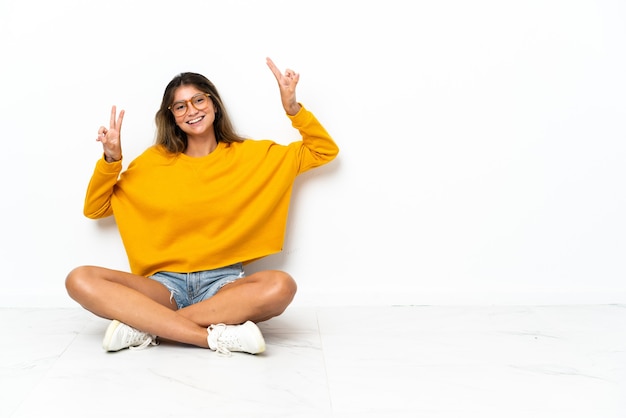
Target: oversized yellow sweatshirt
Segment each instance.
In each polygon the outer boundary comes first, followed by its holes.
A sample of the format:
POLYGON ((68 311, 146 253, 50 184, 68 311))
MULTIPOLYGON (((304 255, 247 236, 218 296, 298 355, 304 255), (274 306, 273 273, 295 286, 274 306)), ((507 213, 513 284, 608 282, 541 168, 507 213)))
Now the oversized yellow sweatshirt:
POLYGON ((303 107, 295 116, 289 116, 293 127, 299 130, 303 139, 283 146, 270 140, 250 140, 230 144, 220 143, 212 153, 204 157, 195 158, 182 154, 170 154, 161 146, 152 146, 130 163, 123 173, 121 162, 108 163, 102 158, 97 161, 85 198, 84 213, 88 218, 96 219, 114 215, 127 255, 132 273, 148 276, 160 271, 191 272, 216 268, 239 262, 248 262, 282 250, 292 186, 297 175, 334 159, 338 152, 338 147, 324 128, 310 111, 303 107))

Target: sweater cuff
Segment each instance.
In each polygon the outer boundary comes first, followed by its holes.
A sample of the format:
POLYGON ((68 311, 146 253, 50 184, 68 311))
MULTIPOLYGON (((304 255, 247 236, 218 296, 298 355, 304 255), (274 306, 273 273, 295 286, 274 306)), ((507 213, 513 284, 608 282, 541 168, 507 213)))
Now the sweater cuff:
POLYGON ((111 162, 107 162, 103 152, 103 156, 97 162, 96 166, 99 172, 112 174, 120 172, 122 167, 122 160, 111 162))
POLYGON ((299 110, 296 114, 292 116, 293 115, 286 114, 292 122, 292 124, 296 125, 300 125, 308 120, 307 117, 310 113, 302 104, 303 103, 298 102, 298 105, 299 103, 301 107, 299 110))

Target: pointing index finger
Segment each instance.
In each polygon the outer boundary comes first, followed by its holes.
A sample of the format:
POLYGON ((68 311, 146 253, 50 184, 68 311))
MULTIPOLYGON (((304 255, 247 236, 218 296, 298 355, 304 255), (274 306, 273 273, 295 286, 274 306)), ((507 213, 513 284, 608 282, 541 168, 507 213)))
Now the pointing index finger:
POLYGON ((114 129, 116 126, 116 107, 114 104, 111 109, 110 120, 110 129, 114 129))
POLYGON ((281 76, 281 73, 277 66, 274 63, 268 56, 266 59, 266 61, 269 68, 270 68, 277 80, 280 80, 281 76))

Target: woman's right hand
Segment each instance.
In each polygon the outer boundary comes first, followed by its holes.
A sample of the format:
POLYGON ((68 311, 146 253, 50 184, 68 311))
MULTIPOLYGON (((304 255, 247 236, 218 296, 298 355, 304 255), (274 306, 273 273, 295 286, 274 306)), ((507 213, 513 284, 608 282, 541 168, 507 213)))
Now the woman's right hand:
POLYGON ((97 141, 102 142, 104 154, 106 162, 112 162, 122 160, 121 141, 121 130, 124 113, 124 110, 121 110, 118 118, 116 114, 116 106, 112 106, 110 121, 110 125, 108 129, 103 126, 99 127, 97 141))

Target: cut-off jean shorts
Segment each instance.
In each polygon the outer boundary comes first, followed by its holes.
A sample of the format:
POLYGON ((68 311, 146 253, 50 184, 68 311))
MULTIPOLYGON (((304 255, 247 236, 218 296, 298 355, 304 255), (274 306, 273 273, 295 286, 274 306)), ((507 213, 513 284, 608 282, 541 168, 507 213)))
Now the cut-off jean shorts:
POLYGON ((171 293, 170 302, 172 299, 176 302, 178 309, 206 300, 215 295, 222 287, 239 279, 245 277, 242 263, 237 263, 232 265, 211 270, 188 273, 158 272, 148 277, 164 285, 171 293))

